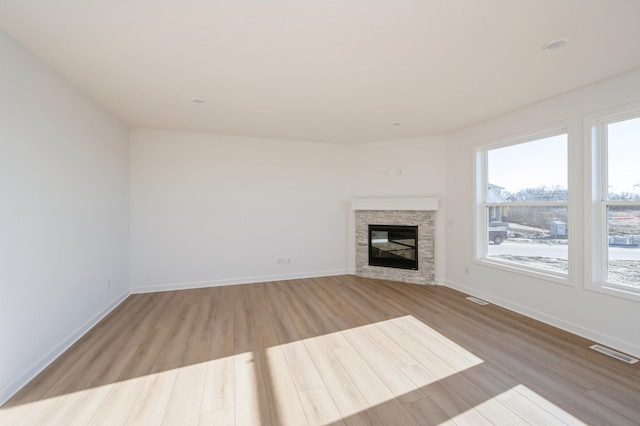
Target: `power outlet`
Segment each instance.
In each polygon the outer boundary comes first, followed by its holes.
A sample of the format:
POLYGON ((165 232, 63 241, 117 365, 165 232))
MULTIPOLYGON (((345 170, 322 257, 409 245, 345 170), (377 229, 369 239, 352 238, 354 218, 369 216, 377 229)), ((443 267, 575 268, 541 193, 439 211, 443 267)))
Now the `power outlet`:
POLYGON ((467 266, 464 268, 465 274, 469 275, 469 267, 467 266))
POLYGON ((111 287, 111 279, 107 279, 107 284, 106 282, 107 286, 107 289, 110 289, 111 287))
POLYGON ((289 258, 277 258, 277 264, 289 264, 291 263, 291 259, 289 258))

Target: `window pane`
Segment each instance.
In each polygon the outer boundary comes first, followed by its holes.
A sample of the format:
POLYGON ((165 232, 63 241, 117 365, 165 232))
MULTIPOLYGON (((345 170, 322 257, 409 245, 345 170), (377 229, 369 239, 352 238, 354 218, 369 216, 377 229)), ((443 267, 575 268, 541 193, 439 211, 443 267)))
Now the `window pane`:
POLYGON ((640 289, 640 206, 608 206, 608 281, 613 283, 632 286, 640 289))
POLYGON ((527 207, 515 206, 494 206, 501 221, 489 220, 487 254, 488 258, 510 262, 528 267, 563 273, 568 273, 568 216, 566 207, 546 206, 527 207))
POLYGON ((495 203, 523 201, 530 202, 567 201, 567 183, 568 179, 567 156, 567 134, 555 136, 488 151, 488 189, 487 202, 495 203))
POLYGON ((610 124, 607 126, 608 162, 608 196, 610 200, 640 200, 640 118, 610 124))

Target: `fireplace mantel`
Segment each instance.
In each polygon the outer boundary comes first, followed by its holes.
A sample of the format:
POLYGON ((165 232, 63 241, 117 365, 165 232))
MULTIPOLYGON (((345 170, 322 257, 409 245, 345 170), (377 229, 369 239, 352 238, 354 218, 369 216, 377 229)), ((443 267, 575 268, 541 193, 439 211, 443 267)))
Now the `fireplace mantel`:
POLYGON ((383 211, 388 210, 396 210, 400 211, 404 210, 411 211, 434 211, 438 210, 439 202, 439 198, 364 198, 360 199, 351 199, 351 210, 379 210, 383 211))

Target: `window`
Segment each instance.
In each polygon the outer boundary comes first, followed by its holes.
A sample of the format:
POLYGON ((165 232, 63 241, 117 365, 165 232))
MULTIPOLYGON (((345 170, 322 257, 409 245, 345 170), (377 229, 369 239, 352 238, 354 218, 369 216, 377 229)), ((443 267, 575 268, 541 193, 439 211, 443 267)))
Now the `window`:
POLYGON ((640 110, 636 108, 607 115, 591 120, 592 148, 591 168, 593 172, 592 193, 591 231, 593 242, 593 253, 592 284, 597 288, 640 295, 640 110))
POLYGON ((477 168, 476 257, 479 261, 488 262, 499 267, 515 268, 526 273, 536 273, 566 281, 568 273, 569 220, 568 193, 568 131, 562 128, 484 146, 477 149, 477 168))

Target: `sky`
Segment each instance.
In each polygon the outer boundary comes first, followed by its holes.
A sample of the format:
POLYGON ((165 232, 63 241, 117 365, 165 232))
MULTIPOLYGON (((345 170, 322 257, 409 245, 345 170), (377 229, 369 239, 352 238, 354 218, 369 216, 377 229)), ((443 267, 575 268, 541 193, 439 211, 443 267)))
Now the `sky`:
MULTIPOLYGON (((541 186, 567 188, 568 177, 567 162, 567 135, 559 135, 527 143, 510 146, 489 151, 489 168, 488 179, 489 183, 503 187, 506 191, 514 193, 526 188, 533 188, 541 186)), ((608 135, 609 153, 608 157, 609 189, 612 193, 629 192, 640 194, 640 117, 630 120, 622 121, 608 125, 608 135)))
POLYGON ((609 174, 609 193, 632 192, 640 195, 640 118, 624 121, 608 125, 609 162, 608 166, 609 174))
POLYGON ((488 182, 502 187, 511 194, 526 188, 534 188, 542 186, 567 188, 568 175, 567 166, 567 135, 559 135, 531 142, 519 144, 489 151, 488 161, 489 165, 488 182))

